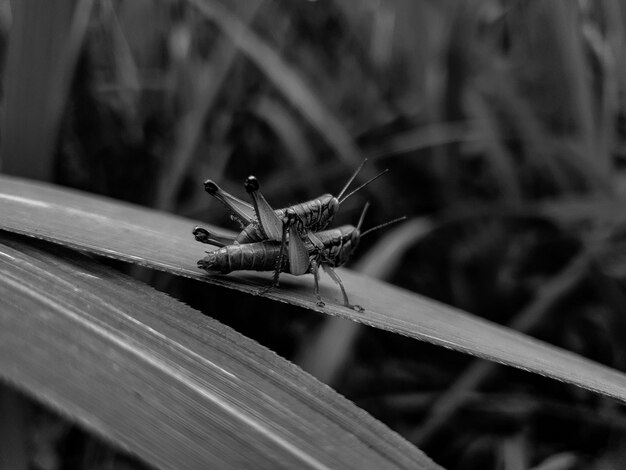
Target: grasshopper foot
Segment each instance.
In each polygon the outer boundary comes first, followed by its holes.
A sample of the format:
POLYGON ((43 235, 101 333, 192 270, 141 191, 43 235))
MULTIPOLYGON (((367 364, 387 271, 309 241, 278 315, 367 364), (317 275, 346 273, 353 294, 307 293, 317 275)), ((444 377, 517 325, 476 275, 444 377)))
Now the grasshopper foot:
POLYGON ((321 300, 318 300, 316 304, 319 307, 325 307, 325 302, 321 300))
POLYGON ((258 291, 258 295, 264 295, 268 293, 274 289, 274 288, 278 287, 278 283, 272 283, 267 286, 263 288, 258 291))
POLYGON ((209 243, 210 233, 205 229, 201 227, 197 226, 193 229, 192 233, 197 241, 203 243, 209 243))
POLYGON ((364 312, 365 310, 364 308, 358 305, 354 304, 348 304, 346 306, 351 308, 356 311, 360 313, 364 312))
POLYGON ((216 194, 219 190, 219 188, 216 183, 209 179, 204 182, 204 187, 206 192, 212 195, 216 194))
POLYGON ((261 296, 265 295, 270 292, 273 288, 273 287, 271 284, 270 286, 263 288, 258 291, 257 291, 256 295, 261 295, 261 296))

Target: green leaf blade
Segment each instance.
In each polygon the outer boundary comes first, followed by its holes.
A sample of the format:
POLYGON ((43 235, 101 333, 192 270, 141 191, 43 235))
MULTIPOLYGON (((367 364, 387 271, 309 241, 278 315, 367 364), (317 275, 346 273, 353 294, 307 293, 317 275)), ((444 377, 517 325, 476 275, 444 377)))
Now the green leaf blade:
MULTIPOLYGON (((287 275, 281 276, 281 288, 269 292, 266 297, 312 310, 341 317, 536 373, 613 397, 626 403, 626 375, 620 372, 577 355, 405 290, 343 270, 338 270, 352 302, 366 308, 362 313, 342 306, 340 293, 332 281, 322 278, 320 289, 326 307, 318 307, 312 292, 313 281, 307 276, 296 277, 287 275)), ((0 228, 45 239, 71 247, 136 263, 255 295, 270 282, 271 273, 236 272, 225 276, 207 275, 196 268, 196 260, 202 257, 206 246, 196 243, 189 231, 198 222, 92 196, 8 177, 0 177, 0 228)))
POLYGON ((219 323, 142 284, 63 249, 54 255, 5 234, 0 243, 0 376, 156 466, 168 468, 354 468, 355 463, 366 468, 438 468, 417 449, 328 388, 283 359, 219 323))

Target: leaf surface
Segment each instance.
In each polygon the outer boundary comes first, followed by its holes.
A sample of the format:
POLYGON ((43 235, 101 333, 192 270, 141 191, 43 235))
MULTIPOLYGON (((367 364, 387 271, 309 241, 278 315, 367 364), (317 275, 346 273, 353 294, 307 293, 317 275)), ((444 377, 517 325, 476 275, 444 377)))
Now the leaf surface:
MULTIPOLYGON (((459 310, 396 287, 344 270, 338 270, 352 302, 366 308, 363 313, 341 306, 341 295, 335 284, 323 277, 320 289, 327 306, 318 308, 312 289, 313 283, 309 276, 281 276, 281 287, 266 294, 268 298, 328 314, 334 315, 436 344, 504 364, 520 368, 626 401, 626 374, 459 310)), ((59 243, 71 247, 140 264, 256 295, 270 282, 271 273, 236 272, 227 276, 209 275, 196 268, 196 261, 203 256, 205 247, 195 242, 190 232, 197 222, 151 210, 77 192, 8 177, 0 177, 0 227, 5 229, 59 243)))
POLYGON ((264 347, 162 293, 78 253, 39 242, 29 243, 22 237, 0 232, 0 376, 157 467, 182 469, 203 468, 309 468, 313 469, 358 468, 440 468, 405 440, 328 387, 264 347))

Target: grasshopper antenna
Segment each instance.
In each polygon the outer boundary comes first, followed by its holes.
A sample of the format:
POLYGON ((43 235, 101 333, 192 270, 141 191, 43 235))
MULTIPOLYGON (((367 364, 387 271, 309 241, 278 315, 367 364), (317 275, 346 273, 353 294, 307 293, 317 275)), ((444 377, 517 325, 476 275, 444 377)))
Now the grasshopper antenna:
POLYGON ((360 231, 360 229, 364 220, 366 214, 370 204, 369 203, 367 201, 361 213, 356 229, 360 231))
MULTIPOLYGON (((369 233, 390 225, 401 221, 406 220, 407 216, 403 216, 386 222, 376 226, 368 229, 362 233, 361 234, 360 236, 362 237, 369 233)), ((359 221, 359 225, 357 228, 361 227, 360 226, 361 221, 359 221)))
MULTIPOLYGON (((361 185, 342 198, 341 197, 343 192, 338 196, 339 202, 340 205, 344 202, 351 196, 363 188, 389 171, 390 170, 386 169, 384 170, 361 185)), ((354 179, 354 177, 350 180, 354 179)))
POLYGON ((364 158, 363 162, 360 165, 352 175, 343 188, 337 197, 338 200, 342 198, 343 195, 347 190, 361 170, 367 161, 367 158, 364 158))

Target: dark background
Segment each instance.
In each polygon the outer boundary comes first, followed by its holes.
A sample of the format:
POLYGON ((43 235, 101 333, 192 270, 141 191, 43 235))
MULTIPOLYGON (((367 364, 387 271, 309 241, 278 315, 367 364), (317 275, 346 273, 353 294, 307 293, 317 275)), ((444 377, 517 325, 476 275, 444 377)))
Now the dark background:
MULTIPOLYGON (((336 194, 365 156, 369 159, 360 181, 387 167, 390 172, 342 205, 336 224, 355 223, 365 201, 371 202, 366 228, 404 214, 410 221, 364 238, 352 267, 488 319, 505 324, 615 368, 625 370, 626 307, 623 207, 625 184, 626 7, 621 1, 459 0, 257 0, 251 1, 97 0, 17 1, 0 3, 3 74, 1 153, 3 172, 64 185, 168 211, 235 229, 226 212, 203 191, 203 179, 210 178, 244 200, 243 180, 256 174, 271 205, 281 207, 329 192, 336 194), (598 250, 586 269, 571 269, 593 242, 598 250), (395 249, 399 257, 376 256, 384 248, 395 249)), ((451 469, 624 469, 626 415, 613 400, 523 372, 479 363, 467 356, 378 331, 136 268, 130 272, 202 310, 223 312, 217 318, 302 366, 416 444, 441 465, 451 469)), ((32 469, 137 468, 143 466, 31 402, 33 449, 32 469)))

